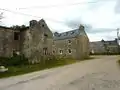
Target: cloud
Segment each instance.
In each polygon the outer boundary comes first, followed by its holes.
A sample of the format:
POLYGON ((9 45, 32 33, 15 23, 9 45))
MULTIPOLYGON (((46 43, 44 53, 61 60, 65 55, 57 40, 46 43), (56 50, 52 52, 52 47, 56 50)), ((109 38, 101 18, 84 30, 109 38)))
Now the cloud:
POLYGON ((115 13, 119 14, 120 12, 120 0, 117 0, 116 3, 115 9, 115 13))
POLYGON ((117 37, 116 32, 117 31, 110 31, 112 32, 107 33, 109 32, 105 32, 93 33, 88 33, 88 38, 89 36, 90 41, 99 41, 103 39, 106 40, 113 40, 117 37))
POLYGON ((80 25, 81 23, 82 25, 82 21, 79 19, 75 19, 75 18, 72 20, 67 20, 65 24, 69 27, 73 29, 75 29, 79 27, 80 25))
MULTIPOLYGON (((78 28, 80 24, 84 24, 86 29, 87 34, 88 34, 90 39, 93 40, 95 40, 108 39, 116 37, 112 35, 113 31, 120 26, 120 17, 119 12, 120 14, 120 7, 119 9, 120 4, 120 0, 22 0, 18 1, 14 0, 2 0, 0 4, 1 8, 4 8, 19 12, 24 13, 30 14, 36 16, 43 17, 52 31, 56 31, 60 32, 69 31, 69 30, 78 28), (69 6, 65 6, 53 8, 47 8, 43 9, 37 8, 36 9, 34 8, 26 10, 19 10, 18 8, 30 7, 39 6, 45 6, 67 4, 71 3, 88 2, 95 2, 93 1, 98 1, 98 3, 90 4, 85 4, 69 6), (112 34, 108 35, 109 31, 112 34), (56 22, 58 21, 63 21, 61 22, 56 22), (14 2, 14 6, 13 4, 14 2)), ((31 19, 35 19, 38 20, 41 18, 31 17, 27 17, 29 16, 14 14, 16 13, 5 12, 5 18, 3 19, 3 23, 7 26, 18 24, 19 25, 24 24, 28 24, 31 19)), ((114 34, 116 35, 115 32, 114 34)))

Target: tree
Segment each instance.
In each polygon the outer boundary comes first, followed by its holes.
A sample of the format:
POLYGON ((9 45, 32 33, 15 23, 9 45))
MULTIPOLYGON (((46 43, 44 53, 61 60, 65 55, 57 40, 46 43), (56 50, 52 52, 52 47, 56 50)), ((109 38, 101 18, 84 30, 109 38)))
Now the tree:
POLYGON ((26 29, 28 27, 24 25, 18 26, 20 25, 15 25, 11 27, 12 29, 17 30, 21 30, 21 31, 26 29))

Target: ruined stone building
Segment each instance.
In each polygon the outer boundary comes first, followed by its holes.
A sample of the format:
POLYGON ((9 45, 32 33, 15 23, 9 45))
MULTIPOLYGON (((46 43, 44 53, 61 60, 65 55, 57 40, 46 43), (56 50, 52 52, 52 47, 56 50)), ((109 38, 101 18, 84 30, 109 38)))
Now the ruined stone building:
POLYGON ((0 56, 9 57, 13 55, 13 52, 17 54, 23 54, 28 58, 34 62, 38 62, 44 58, 42 57, 47 57, 51 55, 58 55, 68 57, 70 58, 81 59, 85 57, 88 57, 89 53, 89 40, 86 33, 85 34, 84 26, 80 25, 79 29, 73 30, 68 32, 60 33, 55 32, 53 36, 53 34, 50 30, 47 25, 43 19, 39 20, 41 21, 32 20, 29 24, 29 27, 27 27, 21 30, 15 30, 11 28, 5 27, 0 26, 0 56))
POLYGON ((19 32, 21 31, 17 30, 15 31, 10 28, 0 26, 0 56, 8 57, 12 56, 14 50, 15 50, 17 51, 15 52, 20 51, 20 37, 19 32))

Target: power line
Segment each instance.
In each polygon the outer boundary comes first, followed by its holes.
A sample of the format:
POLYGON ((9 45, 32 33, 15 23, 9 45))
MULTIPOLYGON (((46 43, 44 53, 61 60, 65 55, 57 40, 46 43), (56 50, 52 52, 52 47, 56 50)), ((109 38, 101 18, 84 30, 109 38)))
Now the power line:
MULTIPOLYGON (((16 14, 18 14, 26 16, 34 17, 42 19, 40 16, 37 16, 29 14, 19 12, 7 9, 0 8, 0 10, 6 11, 9 12, 16 14)), ((85 2, 75 3, 64 5, 65 6, 74 5, 85 4, 96 3, 101 1, 96 1, 94 2, 85 2)), ((39 8, 44 8, 57 7, 62 6, 60 5, 52 5, 50 6, 39 6, 39 8)), ((59 21, 49 18, 44 18, 50 21, 56 22, 59 23, 64 23, 66 22, 60 21, 59 21)), ((26 8, 18 8, 21 9, 28 9, 26 8)), ((110 1, 111 0, 109 0, 109 1, 110 1)), ((32 8, 32 7, 31 6, 31 8, 32 8)))
MULTIPOLYGON (((35 6, 23 8, 18 8, 20 9, 24 9, 37 8, 50 8, 57 7, 66 6, 77 5, 82 4, 86 4, 84 1, 84 3, 82 2, 80 3, 74 3, 68 4, 56 5, 44 6, 35 6)), ((89 3, 98 3, 96 2, 87 2, 87 5, 89 3)))
MULTIPOLYGON (((94 1, 94 2, 79 2, 79 3, 61 4, 61 5, 49 5, 49 6, 31 6, 32 7, 18 8, 19 10, 22 10, 22 9, 33 9, 33 8, 39 8, 40 9, 41 8, 41 9, 44 9, 44 8, 54 8, 54 7, 61 7, 62 6, 66 7, 67 6, 81 5, 81 4, 94 4, 95 3, 101 2, 101 1, 94 1)), ((107 0, 105 0, 106 2, 107 0)), ((111 0, 112 2, 113 0, 111 0)), ((109 1, 110 1, 110 0, 109 1)), ((102 1, 103 2, 103 1, 102 1)))
MULTIPOLYGON (((37 16, 29 14, 18 12, 7 9, 4 9, 0 8, 0 10, 1 10, 13 13, 22 15, 26 16, 37 17, 35 18, 40 18, 43 19, 39 16, 37 16)), ((92 2, 84 2, 74 3, 63 5, 66 6, 76 5, 83 4, 87 4, 101 2, 99 1, 96 1, 92 2)), ((62 5, 53 5, 49 6, 39 6, 35 8, 45 8, 55 7, 64 6, 62 5)), ((62 23, 65 23, 63 21, 59 21, 48 18, 45 18, 51 21, 62 23)), ((28 9, 26 8, 19 8, 19 10, 22 9, 28 9)), ((33 8, 35 7, 27 7, 29 8, 33 8)))
MULTIPOLYGON (((29 14, 18 12, 7 9, 4 9, 0 8, 0 10, 6 11, 9 12, 16 14, 18 14, 26 16, 34 17, 42 19, 40 16, 37 16, 29 14)), ((56 22, 59 23, 65 23, 63 21, 59 21, 49 18, 44 18, 50 21, 56 22)))

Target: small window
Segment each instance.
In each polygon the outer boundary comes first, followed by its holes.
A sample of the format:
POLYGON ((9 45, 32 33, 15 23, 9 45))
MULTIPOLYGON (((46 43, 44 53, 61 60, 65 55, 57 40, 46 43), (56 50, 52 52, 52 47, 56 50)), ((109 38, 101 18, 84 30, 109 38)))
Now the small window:
POLYGON ((63 50, 58 51, 61 53, 59 54, 63 54, 63 50))
POLYGON ((42 24, 42 27, 44 27, 44 24, 42 24))
POLYGON ((71 34, 75 33, 73 32, 72 30, 71 34))
POLYGON ((68 43, 71 43, 71 40, 68 40, 68 43))
POLYGON ((54 49, 53 51, 53 55, 55 53, 54 49))
POLYGON ((46 54, 47 56, 48 50, 47 48, 43 48, 43 52, 45 56, 46 54))
POLYGON ((46 34, 43 35, 46 37, 48 37, 48 35, 46 34))
POLYGON ((72 54, 70 53, 72 53, 71 49, 68 49, 68 53, 72 54))
POLYGON ((20 54, 20 52, 15 50, 13 50, 13 56, 21 55, 20 54))
POLYGON ((14 32, 14 40, 19 40, 20 37, 19 32, 14 32))

